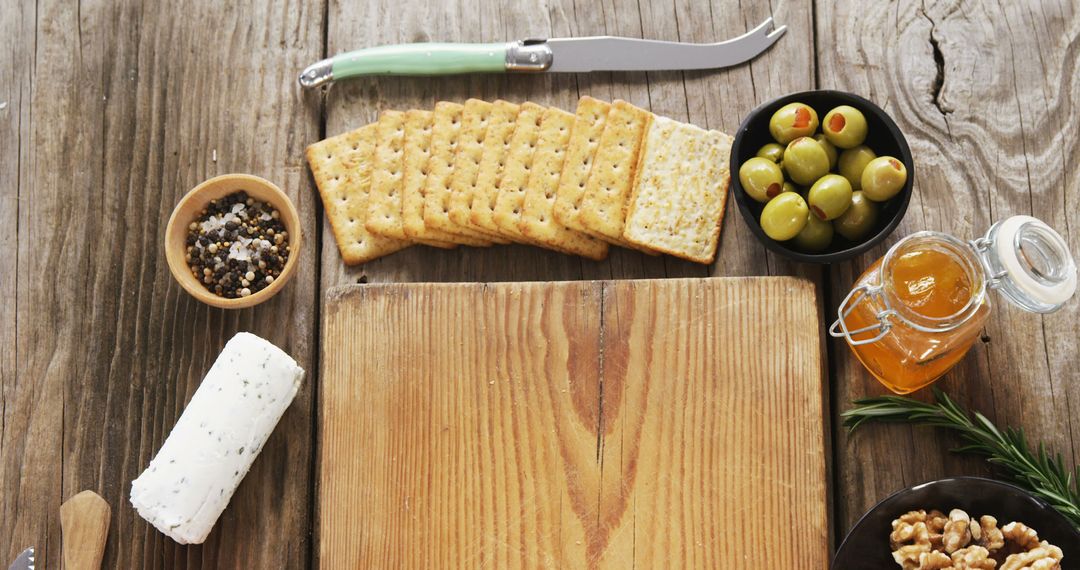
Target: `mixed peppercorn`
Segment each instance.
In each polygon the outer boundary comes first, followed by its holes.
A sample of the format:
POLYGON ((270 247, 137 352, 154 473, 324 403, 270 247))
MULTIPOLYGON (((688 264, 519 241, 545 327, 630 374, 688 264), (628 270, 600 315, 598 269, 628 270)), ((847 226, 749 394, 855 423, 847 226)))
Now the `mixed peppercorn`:
POLYGON ((278 279, 290 255, 289 237, 278 211, 269 204, 249 197, 246 192, 238 191, 211 202, 189 226, 186 244, 186 259, 193 275, 203 283, 208 290, 224 298, 246 297, 263 289, 278 279))

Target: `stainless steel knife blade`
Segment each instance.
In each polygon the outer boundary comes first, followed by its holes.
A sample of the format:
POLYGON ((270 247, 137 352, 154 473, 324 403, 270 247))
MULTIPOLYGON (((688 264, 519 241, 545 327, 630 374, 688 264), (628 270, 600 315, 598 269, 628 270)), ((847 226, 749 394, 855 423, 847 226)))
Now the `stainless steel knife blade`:
POLYGON ((455 74, 509 72, 514 73, 717 69, 740 64, 750 60, 770 48, 786 32, 786 26, 775 27, 771 17, 746 34, 723 42, 698 44, 608 36, 573 38, 530 39, 500 43, 476 44, 424 43, 379 46, 343 53, 320 61, 305 68, 298 79, 303 88, 312 88, 338 80, 371 75, 403 75, 422 76, 455 74))
POLYGON ((35 570, 35 551, 33 545, 24 550, 14 561, 9 567, 8 570, 35 570))
POLYGON ((726 41, 707 44, 699 44, 605 36, 574 38, 552 38, 545 42, 552 52, 552 61, 549 72, 631 71, 711 69, 737 65, 750 60, 766 50, 786 32, 786 25, 775 28, 771 17, 746 34, 726 41))

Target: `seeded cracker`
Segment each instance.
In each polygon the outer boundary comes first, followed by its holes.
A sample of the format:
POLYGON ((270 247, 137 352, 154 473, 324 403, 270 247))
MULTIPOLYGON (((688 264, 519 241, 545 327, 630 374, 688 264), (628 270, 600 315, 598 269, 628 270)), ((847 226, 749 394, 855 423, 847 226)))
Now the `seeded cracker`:
POLYGON ((574 124, 566 151, 566 155, 557 190, 553 213, 559 223, 574 231, 588 232, 579 219, 581 202, 585 193, 585 187, 606 122, 611 105, 606 102, 585 96, 580 98, 575 115, 574 124))
MULTIPOLYGON (((404 132, 404 113, 399 111, 384 111, 380 115, 377 125, 376 143, 374 152, 373 169, 368 216, 366 224, 367 229, 373 233, 396 239, 407 239, 403 226, 402 209, 402 183, 404 132)), ((444 248, 453 248, 454 244, 428 240, 415 240, 421 243, 444 248)))
POLYGON ((489 216, 501 233, 517 241, 529 241, 520 229, 521 210, 545 111, 544 107, 528 102, 521 105, 515 124, 496 192, 491 193, 481 215, 477 211, 478 201, 474 202, 473 216, 489 216))
POLYGON ((483 239, 485 235, 454 223, 449 216, 451 193, 450 183, 454 171, 455 153, 459 144, 464 108, 461 104, 449 102, 437 102, 434 112, 428 173, 424 182, 424 203, 423 214, 425 227, 476 239, 483 239))
POLYGON ((499 100, 494 103, 488 122, 480 163, 478 167, 476 180, 469 203, 469 220, 476 226, 486 231, 510 240, 514 239, 515 235, 504 235, 495 223, 492 215, 501 175, 506 161, 516 124, 516 119, 522 107, 515 104, 499 100))
MULTIPOLYGON (((535 243, 546 247, 596 260, 605 259, 608 249, 607 243, 566 227, 555 219, 554 210, 560 175, 564 170, 564 163, 568 153, 567 149, 575 123, 575 115, 555 108, 547 108, 545 112, 541 124, 538 140, 525 190, 519 227, 524 235, 535 243)), ((498 223, 500 210, 497 206, 496 213, 498 223)), ((508 178, 504 175, 503 184, 508 178)))
POLYGON ((306 150, 307 159, 324 205, 324 209, 345 264, 354 265, 367 262, 410 246, 411 242, 375 236, 366 230, 367 204, 372 166, 371 161, 375 142, 376 126, 373 124, 309 145, 306 150))
POLYGON ((434 112, 416 109, 405 112, 404 125, 404 141, 402 163, 403 167, 402 182, 402 215, 404 232, 411 239, 437 240, 464 245, 479 246, 491 245, 488 241, 430 228, 425 224, 423 216, 425 197, 424 192, 430 161, 434 112))
POLYGON ((495 233, 487 230, 471 221, 471 207, 478 174, 485 147, 484 142, 495 106, 491 103, 475 99, 468 99, 464 105, 457 149, 455 153, 450 184, 449 217, 455 224, 481 234, 497 243, 509 243, 506 239, 502 238, 495 233))
POLYGON ((732 137, 717 131, 710 131, 662 117, 655 117, 644 138, 623 235, 630 242, 699 263, 711 263, 715 257, 730 177, 729 160, 732 137))
POLYGON ((589 232, 617 244, 627 244, 623 238, 623 227, 642 140, 653 115, 624 101, 616 101, 612 106, 607 119, 604 131, 601 136, 594 163, 586 183, 585 194, 581 204, 580 221, 589 232))

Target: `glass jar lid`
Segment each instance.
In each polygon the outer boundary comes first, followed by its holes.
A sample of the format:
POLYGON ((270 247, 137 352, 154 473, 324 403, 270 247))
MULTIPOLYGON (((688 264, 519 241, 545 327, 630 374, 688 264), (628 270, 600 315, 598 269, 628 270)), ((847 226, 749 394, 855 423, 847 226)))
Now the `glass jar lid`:
POLYGON ((989 287, 996 289, 1010 302, 1029 311, 1040 313, 1048 313, 1056 311, 1074 295, 1077 284, 1077 267, 1064 239, 1054 230, 1042 221, 1030 216, 1013 216, 993 225, 986 236, 972 242, 987 273, 989 287))

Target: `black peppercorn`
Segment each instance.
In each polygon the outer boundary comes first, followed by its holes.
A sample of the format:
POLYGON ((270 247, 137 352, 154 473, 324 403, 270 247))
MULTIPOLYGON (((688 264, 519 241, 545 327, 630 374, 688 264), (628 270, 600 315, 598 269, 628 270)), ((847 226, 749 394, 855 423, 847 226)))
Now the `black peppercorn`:
POLYGON ((207 289, 225 298, 241 298, 264 289, 279 276, 290 255, 288 236, 276 210, 268 204, 251 198, 246 192, 238 191, 209 203, 197 219, 189 224, 186 238, 187 250, 185 256, 194 275, 206 284, 207 289))

